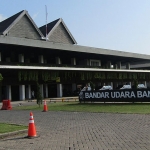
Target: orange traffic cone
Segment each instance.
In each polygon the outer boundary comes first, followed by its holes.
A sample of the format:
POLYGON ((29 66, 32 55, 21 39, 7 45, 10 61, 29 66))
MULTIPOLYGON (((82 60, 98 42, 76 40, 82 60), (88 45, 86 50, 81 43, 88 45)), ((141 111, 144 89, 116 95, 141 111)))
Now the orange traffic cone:
POLYGON ((38 137, 37 136, 35 126, 33 117, 33 113, 31 112, 30 111, 30 116, 28 130, 28 138, 38 137))
POLYGON ((46 99, 44 102, 44 107, 43 112, 49 111, 48 110, 46 102, 46 99))

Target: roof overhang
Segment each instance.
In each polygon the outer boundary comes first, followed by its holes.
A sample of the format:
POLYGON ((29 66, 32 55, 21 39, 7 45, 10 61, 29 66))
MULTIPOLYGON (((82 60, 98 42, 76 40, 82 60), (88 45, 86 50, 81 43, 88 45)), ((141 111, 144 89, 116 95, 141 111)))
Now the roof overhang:
POLYGON ((51 49, 61 50, 77 52, 97 54, 115 56, 122 57, 133 58, 137 58, 141 59, 150 60, 150 55, 141 54, 125 52, 121 51, 111 50, 106 49, 98 48, 89 47, 76 45, 56 43, 50 42, 48 41, 36 40, 21 38, 11 37, 0 35, 0 44, 8 44, 21 46, 25 46, 38 48, 51 49))
POLYGON ((118 69, 104 69, 88 68, 78 68, 62 67, 46 67, 30 66, 12 66, 4 65, 0 65, 0 69, 11 69, 26 70, 49 70, 53 71, 51 70, 56 71, 83 71, 98 72, 126 72, 131 73, 129 72, 134 73, 150 73, 150 70, 134 70, 118 69))

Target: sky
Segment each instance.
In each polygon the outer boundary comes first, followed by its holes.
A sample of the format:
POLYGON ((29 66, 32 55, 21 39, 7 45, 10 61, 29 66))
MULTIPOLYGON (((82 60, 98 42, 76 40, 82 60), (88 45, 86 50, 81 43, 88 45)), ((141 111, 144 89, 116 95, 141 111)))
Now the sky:
POLYGON ((47 23, 55 20, 61 17, 79 45, 100 48, 122 51, 136 53, 146 54, 150 55, 150 0, 0 0, 0 21, 9 17, 23 10, 27 10, 29 14, 32 18, 38 27, 43 26, 46 22, 46 15, 45 4, 47 7, 47 12, 48 14, 47 19, 47 23))

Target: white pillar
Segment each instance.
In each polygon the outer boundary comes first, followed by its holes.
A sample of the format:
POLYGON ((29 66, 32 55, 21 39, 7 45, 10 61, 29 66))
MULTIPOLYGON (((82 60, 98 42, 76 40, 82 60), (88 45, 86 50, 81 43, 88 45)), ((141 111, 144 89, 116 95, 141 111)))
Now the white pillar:
POLYGON ((117 65, 118 69, 121 69, 121 62, 118 62, 117 65))
POLYGON ((71 65, 76 65, 76 58, 71 58, 71 65))
POLYGON ((114 69, 117 69, 118 68, 116 63, 114 66, 114 69))
POLYGON ((118 81, 116 84, 116 87, 118 87, 118 81))
POLYGON ((147 82, 145 80, 144 83, 145 87, 147 87, 147 82))
POLYGON ((57 97, 62 97, 62 84, 57 84, 57 97))
POLYGON ((126 65, 126 69, 130 69, 130 63, 127 63, 126 65))
POLYGON ((59 57, 56 57, 56 64, 61 64, 61 61, 59 57))
POLYGON ((6 95, 7 99, 11 100, 12 99, 11 95, 12 97, 11 92, 11 85, 7 85, 6 88, 6 95))
POLYGON ((39 63, 44 63, 44 59, 43 55, 40 55, 39 58, 39 63))
POLYGON ((26 97, 27 99, 31 99, 31 85, 27 85, 29 86, 25 89, 27 89, 26 93, 26 97))
POLYGON ((111 61, 108 61, 107 64, 107 66, 110 70, 111 68, 111 61))
POLYGON ((45 84, 45 97, 48 98, 48 86, 49 85, 45 84))
POLYGON ((19 99, 21 100, 25 100, 25 85, 19 85, 19 99))
POLYGON ((74 82, 72 85, 72 91, 75 91, 76 89, 76 84, 74 82))
POLYGON ((24 55, 23 54, 19 54, 19 62, 24 62, 24 55))
POLYGON ((110 83, 110 84, 112 88, 113 89, 114 89, 113 84, 113 82, 110 83))
POLYGON ((43 95, 43 84, 40 84, 40 90, 42 98, 42 100, 44 96, 43 95))
POLYGON ((91 65, 89 60, 87 59, 85 59, 84 62, 85 65, 90 66, 91 65))

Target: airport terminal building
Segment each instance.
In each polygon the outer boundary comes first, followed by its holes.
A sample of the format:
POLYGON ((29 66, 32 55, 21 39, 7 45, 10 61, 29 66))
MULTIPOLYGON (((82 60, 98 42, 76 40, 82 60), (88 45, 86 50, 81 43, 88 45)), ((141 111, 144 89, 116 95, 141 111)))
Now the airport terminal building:
POLYGON ((24 10, 16 14, 1 22, 0 23, 0 73, 2 74, 3 78, 1 85, 2 99, 19 100, 31 99, 31 91, 35 91, 35 97, 36 95, 36 86, 39 82, 41 94, 43 98, 53 97, 74 96, 78 88, 85 85, 87 83, 91 83, 95 89, 103 85, 111 85, 115 89, 120 85, 129 82, 132 86, 136 82, 147 84, 149 87, 150 75, 150 55, 139 54, 113 50, 89 47, 77 45, 76 41, 64 22, 61 18, 40 27, 37 26, 26 10, 24 10))

